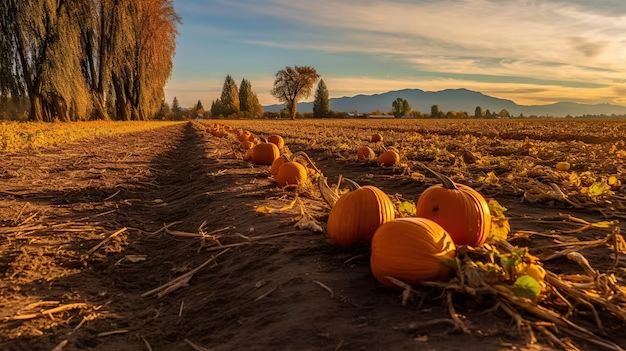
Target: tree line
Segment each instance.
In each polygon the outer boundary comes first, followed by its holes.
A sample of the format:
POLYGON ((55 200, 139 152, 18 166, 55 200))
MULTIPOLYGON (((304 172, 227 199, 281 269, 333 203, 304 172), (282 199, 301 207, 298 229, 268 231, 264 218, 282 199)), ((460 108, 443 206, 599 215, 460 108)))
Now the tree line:
POLYGON ((152 118, 161 110, 164 96, 163 88, 172 71, 172 60, 176 47, 177 26, 182 23, 171 0, 1 0, 0 8, 0 102, 9 107, 21 106, 27 99, 28 103, 28 120, 34 121, 107 120, 147 120, 152 118))

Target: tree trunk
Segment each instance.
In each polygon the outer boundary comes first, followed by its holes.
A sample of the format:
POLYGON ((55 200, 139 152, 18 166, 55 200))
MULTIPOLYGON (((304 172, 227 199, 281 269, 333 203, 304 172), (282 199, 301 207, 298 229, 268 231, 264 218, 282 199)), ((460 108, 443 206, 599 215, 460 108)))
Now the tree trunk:
POLYGON ((93 99, 94 108, 93 112, 92 119, 99 120, 110 120, 110 118, 105 108, 104 93, 96 92, 93 95, 93 99))
POLYGON ((298 102, 294 101, 288 104, 288 108, 289 114, 291 119, 294 120, 296 119, 297 109, 297 103, 298 102))
POLYGON ((43 121, 42 100, 42 96, 37 94, 31 94, 29 95, 30 103, 30 109, 29 120, 32 121, 39 122, 43 121))
POLYGON ((64 99, 55 94, 52 98, 52 102, 54 113, 59 120, 63 122, 67 122, 70 121, 67 105, 64 99))

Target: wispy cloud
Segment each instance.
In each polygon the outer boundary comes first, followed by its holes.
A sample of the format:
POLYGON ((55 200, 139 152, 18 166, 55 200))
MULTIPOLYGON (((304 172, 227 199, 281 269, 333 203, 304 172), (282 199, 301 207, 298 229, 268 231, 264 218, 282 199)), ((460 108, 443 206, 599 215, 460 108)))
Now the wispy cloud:
MULTIPOLYGON (((626 1, 620 0, 447 0, 436 1, 430 0, 356 0, 346 1, 324 0, 213 0, 213 6, 223 16, 263 19, 269 23, 284 21, 284 33, 256 31, 252 33, 234 25, 224 29, 233 40, 245 44, 276 49, 333 53, 356 53, 381 58, 380 69, 365 78, 342 76, 340 67, 324 77, 330 89, 342 94, 382 92, 386 89, 417 88, 428 90, 465 87, 526 103, 552 102, 561 99, 584 102, 603 102, 626 103, 623 94, 626 78, 626 1), (412 68, 413 72, 407 76, 390 78, 400 66, 412 68)), ((186 10, 201 14, 214 11, 198 3, 188 3, 186 10)), ((264 90, 259 93, 264 103, 275 102, 264 90)), ((261 87, 270 89, 272 78, 264 78, 261 87)))

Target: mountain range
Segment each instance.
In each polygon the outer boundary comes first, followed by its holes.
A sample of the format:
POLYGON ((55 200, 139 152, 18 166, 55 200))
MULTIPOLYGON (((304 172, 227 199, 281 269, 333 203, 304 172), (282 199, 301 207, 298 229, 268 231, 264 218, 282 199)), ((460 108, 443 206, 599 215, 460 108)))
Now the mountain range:
MULTIPOLYGON (((590 115, 626 115, 626 106, 607 104, 583 104, 572 102, 561 102, 545 105, 519 105, 510 100, 493 97, 474 91, 463 89, 448 89, 434 92, 417 89, 407 89, 371 95, 359 95, 352 97, 331 98, 329 101, 331 110, 345 112, 358 111, 362 114, 379 110, 385 112, 390 111, 392 102, 399 97, 407 100, 413 109, 426 113, 430 112, 431 106, 437 104, 442 111, 464 111, 473 116, 475 109, 478 105, 484 110, 499 112, 504 108, 513 116, 517 116, 521 113, 527 116, 531 115, 556 117, 590 115)), ((298 112, 311 112, 313 103, 311 102, 298 103, 298 112)), ((278 112, 285 106, 281 104, 264 106, 264 110, 270 112, 278 112)))

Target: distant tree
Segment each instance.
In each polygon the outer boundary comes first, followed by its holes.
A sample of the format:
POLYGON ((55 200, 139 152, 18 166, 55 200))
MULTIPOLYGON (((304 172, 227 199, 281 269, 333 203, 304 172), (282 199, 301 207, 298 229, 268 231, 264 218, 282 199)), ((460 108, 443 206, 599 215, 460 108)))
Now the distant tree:
POLYGON ((293 67, 288 67, 276 73, 274 84, 271 94, 285 105, 291 119, 295 119, 297 112, 297 105, 300 100, 310 96, 314 83, 318 80, 320 76, 313 67, 307 66, 295 66, 293 67))
POLYGON ((408 101, 402 98, 398 97, 395 101, 392 102, 392 112, 395 118, 399 118, 404 116, 410 113, 411 109, 411 107, 408 102, 408 101))
POLYGON ((222 106, 222 114, 226 116, 236 113, 240 111, 240 102, 238 89, 236 83, 230 75, 227 75, 224 82, 222 91, 220 99, 222 106))
POLYGON ((328 117, 330 109, 329 104, 329 93, 326 85, 323 79, 321 79, 317 87, 313 104, 313 117, 319 118, 328 117))
POLYGON ((202 102, 199 99, 195 107, 195 110, 204 110, 202 102))
POLYGON ((485 112, 485 118, 492 118, 492 115, 489 109, 488 108, 485 112))
POLYGON ((441 112, 438 105, 432 105, 431 110, 431 118, 438 118, 440 116, 441 112))
POLYGON ((481 107, 479 106, 477 106, 475 110, 474 117, 477 118, 482 118, 483 116, 483 111, 481 107))
POLYGON ((519 113, 521 114, 517 117, 520 118, 524 118, 526 117, 522 114, 524 113, 519 113))
POLYGON ((422 118, 425 116, 422 113, 416 110, 412 110, 414 111, 411 111, 410 115, 415 118, 422 118))
POLYGON ((457 113, 454 111, 448 111, 445 116, 447 118, 448 118, 452 119, 457 118, 457 113))
POLYGON ((502 109, 499 114, 499 117, 510 117, 510 116, 509 112, 506 109, 502 109))
POLYGON ((177 97, 174 97, 172 104, 171 111, 175 113, 177 113, 181 112, 181 108, 178 100, 177 97))
POLYGON ((248 80, 244 78, 241 83, 239 90, 240 110, 249 116, 256 118, 261 118, 263 115, 263 109, 258 99, 257 95, 253 92, 251 84, 248 80))
POLYGON ((216 117, 220 115, 224 115, 223 111, 224 111, 223 105, 220 99, 217 99, 212 102, 210 113, 211 115, 212 116, 216 117))

